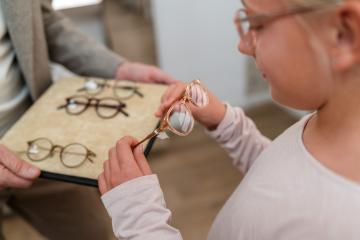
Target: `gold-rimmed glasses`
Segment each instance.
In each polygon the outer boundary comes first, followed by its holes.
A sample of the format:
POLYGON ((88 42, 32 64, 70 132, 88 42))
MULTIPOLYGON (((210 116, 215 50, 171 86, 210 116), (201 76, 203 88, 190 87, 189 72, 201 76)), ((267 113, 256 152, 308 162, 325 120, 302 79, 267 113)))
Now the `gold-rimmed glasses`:
MULTIPOLYGON (((264 25, 281 18, 296 14, 301 14, 310 12, 314 11, 325 10, 329 8, 334 6, 339 5, 339 2, 334 2, 330 3, 311 4, 302 6, 294 6, 271 13, 262 13, 249 15, 247 9, 240 9, 236 11, 234 21, 237 27, 241 40, 248 44, 252 43, 251 42, 251 34, 248 34, 252 31, 257 31, 263 28, 264 25)), ((245 1, 242 1, 245 6, 246 6, 245 1)))
POLYGON ((95 107, 97 115, 102 118, 107 119, 115 117, 119 112, 126 116, 130 116, 125 110, 126 104, 115 98, 105 97, 107 98, 97 98, 89 97, 81 95, 76 96, 68 97, 65 104, 58 107, 59 110, 65 108, 67 113, 71 115, 78 115, 84 112, 87 108, 91 106, 95 107))
POLYGON ((137 95, 142 98, 145 96, 139 91, 139 87, 133 82, 120 80, 109 80, 98 78, 90 78, 90 77, 85 79, 85 82, 83 87, 77 90, 79 92, 85 92, 91 96, 95 96, 101 93, 106 88, 112 88, 114 96, 122 100, 125 100, 137 95), (114 83, 109 82, 114 81, 114 83))
POLYGON ((96 157, 96 154, 83 145, 79 143, 71 143, 65 146, 56 145, 52 143, 52 141, 46 138, 38 138, 27 142, 28 146, 26 153, 27 157, 32 161, 41 161, 53 156, 56 150, 59 149, 61 163, 65 166, 69 168, 73 168, 78 167, 86 161, 95 162, 91 157, 96 157))
POLYGON ((168 110, 160 122, 160 126, 138 143, 135 147, 147 140, 157 136, 164 131, 168 130, 179 136, 185 136, 189 134, 192 130, 194 125, 194 119, 188 104, 190 102, 197 107, 202 108, 208 105, 209 99, 208 95, 206 90, 198 79, 188 84, 186 87, 183 97, 179 100, 173 103, 168 110))

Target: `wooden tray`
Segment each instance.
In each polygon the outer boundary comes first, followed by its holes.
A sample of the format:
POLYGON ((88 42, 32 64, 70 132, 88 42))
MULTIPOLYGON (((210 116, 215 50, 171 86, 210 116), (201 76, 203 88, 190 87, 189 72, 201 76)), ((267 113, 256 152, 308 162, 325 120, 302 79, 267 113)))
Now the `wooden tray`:
MULTIPOLYGON (((94 107, 89 107, 85 112, 80 115, 68 115, 64 109, 58 110, 57 107, 65 103, 65 98, 74 95, 80 95, 76 90, 84 86, 84 78, 75 77, 60 80, 53 84, 29 110, 23 115, 3 137, 0 142, 15 152, 25 151, 27 148, 27 141, 42 137, 48 138, 55 144, 64 146, 75 142, 83 144, 98 155, 94 158, 94 163, 87 161, 82 165, 76 168, 68 168, 61 163, 58 150, 55 155, 42 161, 36 162, 29 160, 26 155, 19 153, 20 157, 25 160, 38 167, 43 171, 40 177, 94 186, 97 186, 97 178, 103 169, 103 162, 108 159, 108 150, 115 145, 117 140, 126 135, 130 135, 135 137, 141 139, 154 130, 158 123, 158 119, 153 115, 160 102, 160 98, 166 89, 165 85, 138 83, 139 91, 145 96, 142 98, 136 95, 129 99, 124 101, 129 117, 119 114, 113 118, 109 119, 102 119, 96 113, 94 107)), ((107 89, 95 97, 113 97, 112 89, 107 89)), ((145 154, 148 154, 152 146, 152 142, 145 142, 145 154)), ((112 82, 116 80, 109 80, 112 82)))

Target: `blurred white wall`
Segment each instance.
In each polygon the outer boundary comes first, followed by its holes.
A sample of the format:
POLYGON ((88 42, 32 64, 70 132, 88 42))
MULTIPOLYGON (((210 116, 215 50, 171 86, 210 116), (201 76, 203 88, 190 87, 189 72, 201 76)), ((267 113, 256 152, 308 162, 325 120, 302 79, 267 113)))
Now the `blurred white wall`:
POLYGON ((53 8, 57 10, 66 9, 70 8, 87 6, 92 5, 98 4, 102 2, 102 0, 52 0, 52 4, 53 8))
POLYGON ((239 38, 233 23, 233 17, 235 12, 241 5, 240 0, 153 0, 152 11, 156 38, 158 59, 161 67, 179 79, 185 81, 189 81, 195 78, 199 78, 218 96, 222 99, 236 105, 245 106, 254 101, 254 98, 250 99, 246 94, 246 84, 247 84, 245 63, 247 58, 241 55, 237 50, 237 45, 239 38))

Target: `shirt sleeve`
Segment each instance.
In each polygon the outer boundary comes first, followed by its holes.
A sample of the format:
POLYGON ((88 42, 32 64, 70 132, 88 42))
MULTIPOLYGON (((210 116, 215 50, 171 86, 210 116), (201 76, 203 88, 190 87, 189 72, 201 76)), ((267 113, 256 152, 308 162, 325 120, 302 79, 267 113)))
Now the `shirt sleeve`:
POLYGON ((113 231, 118 239, 127 240, 183 240, 180 232, 169 224, 171 216, 170 210, 166 208, 162 190, 161 190, 158 179, 156 175, 148 175, 131 180, 120 185, 106 193, 102 197, 102 201, 106 208, 112 220, 113 231))
POLYGON ((71 21, 60 12, 54 10, 51 5, 51 1, 47 0, 41 0, 41 5, 42 17, 44 24, 44 29, 48 46, 49 56, 52 61, 63 65, 74 73, 85 76, 90 76, 106 78, 114 78, 118 67, 126 60, 104 46, 85 35, 75 28, 71 21))
POLYGON ((232 159, 235 166, 240 170, 246 173, 260 153, 269 145, 271 141, 260 133, 253 121, 247 117, 242 109, 238 107, 232 107, 228 104, 226 104, 227 109, 223 119, 216 129, 212 131, 206 130, 206 132, 220 144, 227 152, 232 159))

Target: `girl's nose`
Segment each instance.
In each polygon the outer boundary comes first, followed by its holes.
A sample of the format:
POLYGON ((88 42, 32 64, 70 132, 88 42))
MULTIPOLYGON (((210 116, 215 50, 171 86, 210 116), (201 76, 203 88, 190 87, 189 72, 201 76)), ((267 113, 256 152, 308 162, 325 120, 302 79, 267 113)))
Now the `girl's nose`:
POLYGON ((239 52, 240 52, 246 55, 253 57, 255 57, 255 54, 254 47, 250 45, 252 44, 243 40, 240 40, 238 44, 238 48, 239 52))

